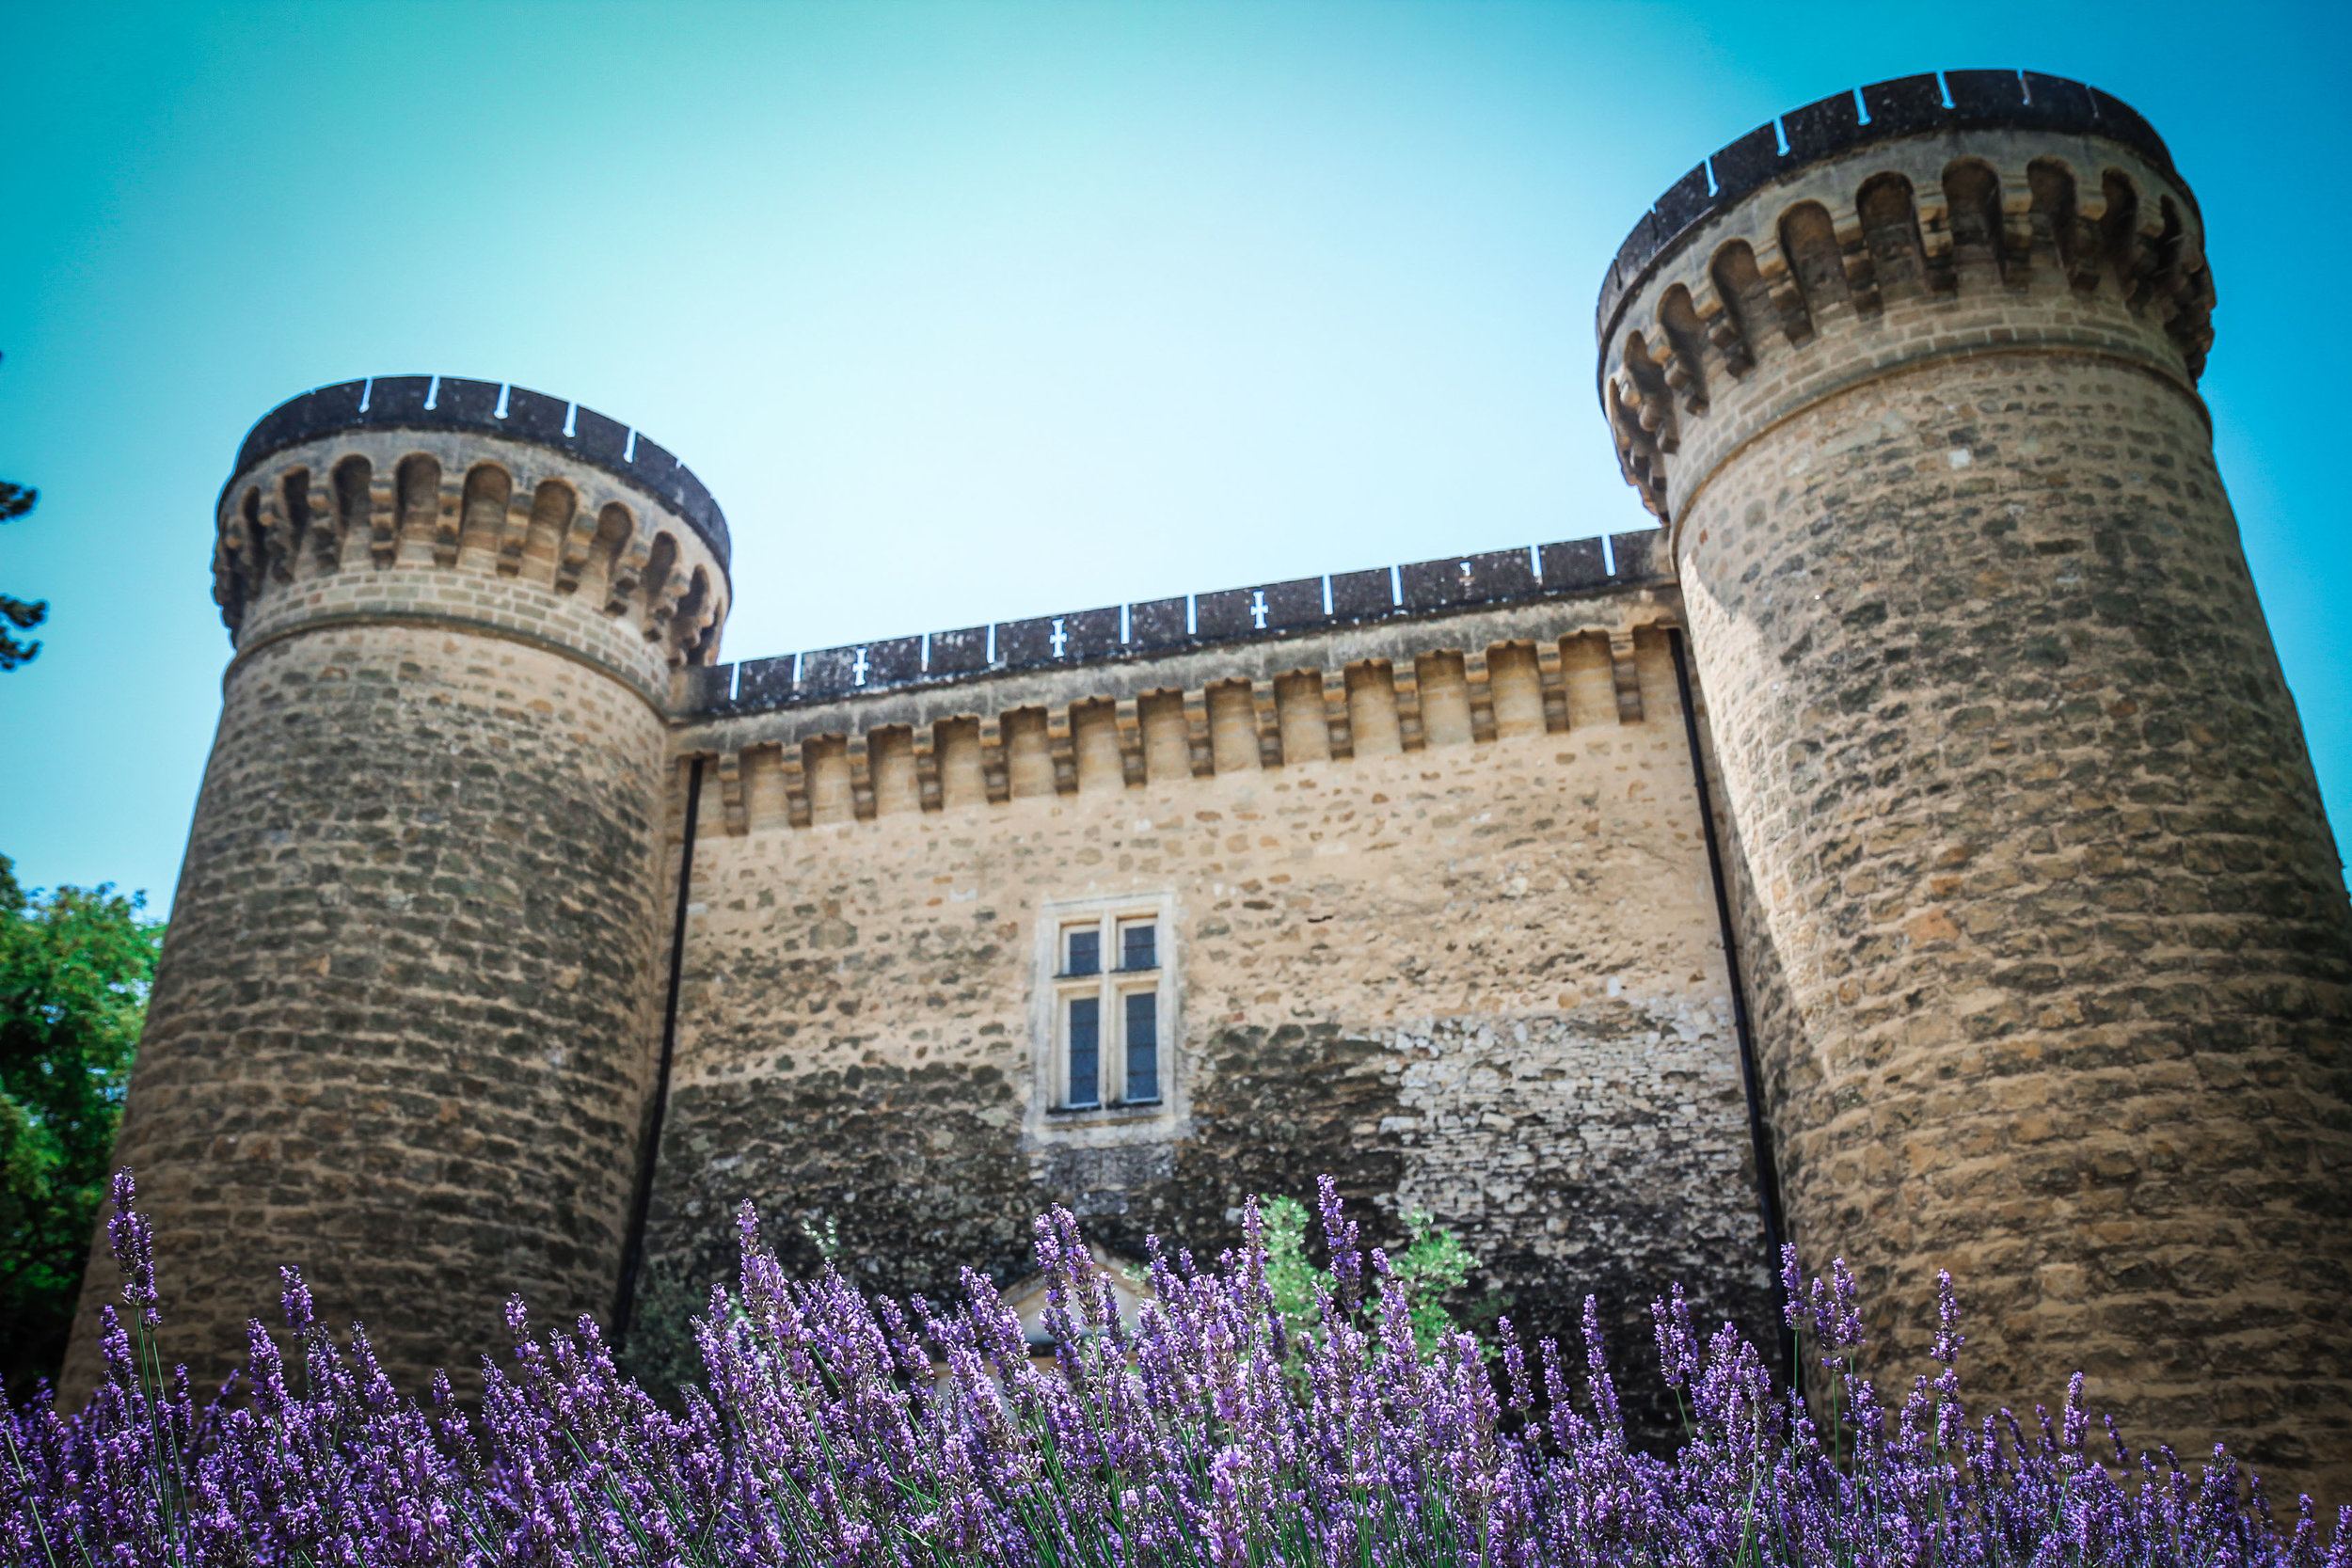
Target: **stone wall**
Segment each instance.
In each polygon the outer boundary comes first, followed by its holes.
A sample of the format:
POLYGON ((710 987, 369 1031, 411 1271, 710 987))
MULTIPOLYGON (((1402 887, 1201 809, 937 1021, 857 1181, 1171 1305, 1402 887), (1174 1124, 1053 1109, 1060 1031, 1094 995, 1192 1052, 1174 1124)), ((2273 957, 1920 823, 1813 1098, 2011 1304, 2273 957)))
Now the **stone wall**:
MULTIPOLYGON (((361 1321, 405 1387, 445 1367, 463 1384, 501 1333, 501 1304, 519 1291, 544 1314, 609 1308, 645 1074, 659 925, 653 888, 664 735, 658 715, 619 683, 543 651, 403 626, 329 630, 271 644, 232 673, 115 1158, 138 1172, 167 1291, 165 1353, 214 1379, 243 1358, 246 1318, 276 1323, 277 1266, 302 1264, 326 1315, 361 1321)), ((77 1387, 95 1375, 94 1340, 84 1324, 68 1378, 77 1387)), ((112 1291, 111 1269, 101 1258, 85 1296, 89 1309, 112 1291)))
MULTIPOLYGON (((1796 1233, 1812 1255, 1844 1249, 1896 1303, 1916 1303, 1940 1267, 1959 1275, 1975 1313, 1974 1384, 1989 1397, 2051 1402, 2078 1366, 2100 1402, 2124 1405, 2137 1428, 2194 1446, 2221 1436, 2266 1470, 2306 1475, 2352 1452, 2352 1325, 2344 1215, 2352 1147, 2343 1092, 2352 955, 2334 858, 2288 693, 2268 645, 2201 425, 2181 395, 2123 366, 2022 356, 1962 362, 1852 394, 1782 429, 1780 462, 1719 484, 1718 504, 1693 514, 1707 545, 1765 570, 1710 577, 1693 618, 1715 640, 1719 732, 1762 897, 1741 946, 1776 954, 1792 984, 1760 1020, 1796 1233), (1826 532, 1807 522, 1899 516, 1906 527, 1826 532)), ((1915 1353, 1924 1323, 1886 1323, 1915 1353)))
POLYGON ((1754 1333, 1769 1333, 1764 1255, 1708 873, 1666 643, 1652 628, 1672 602, 1653 593, 1537 606, 1136 666, 1057 673, 938 699, 983 708, 1006 736, 1009 799, 957 795, 952 743, 939 808, 889 779, 905 753, 863 729, 867 787, 851 790, 836 730, 906 716, 878 704, 707 725, 685 737, 729 763, 705 772, 677 1060, 652 1225, 658 1338, 732 1261, 731 1209, 749 1197, 789 1259, 814 1263, 803 1223, 834 1224, 852 1277, 888 1291, 952 1292, 961 1265, 1004 1280, 1027 1272, 1030 1214, 1067 1202, 1104 1244, 1136 1253, 1150 1233, 1209 1254, 1237 1239, 1240 1205, 1255 1193, 1306 1195, 1328 1170, 1385 1242, 1400 1238, 1399 1211, 1423 1208, 1465 1237, 1527 1332, 1570 1335, 1585 1291, 1601 1292, 1613 1339, 1636 1361, 1647 1353, 1646 1301, 1676 1279, 1754 1333), (1036 927, 1042 903, 1126 893, 1169 897, 1181 998, 1172 1116, 1122 1129, 1057 1128, 1034 1089, 1036 927), (1147 777, 1129 784, 1113 724, 1087 721, 1095 697, 1137 702, 1147 777), (1428 738, 1404 750, 1392 681, 1370 681, 1372 657, 1411 673, 1428 738), (1347 757, 1327 755, 1324 676, 1352 680, 1347 757), (1075 709, 1073 779, 1051 767, 1047 722, 1075 709), (795 827, 779 744, 799 754, 811 824, 795 827), (1184 710, 1209 717, 1211 768, 1197 775, 1184 710), (1548 723, 1535 651, 1549 644, 1560 702, 1548 723), (1462 660, 1476 664, 1489 720, 1475 722, 1462 660), (1270 705, 1262 721, 1248 672, 1263 664, 1270 705), (1263 722, 1283 743, 1271 765, 1255 741, 1263 722), (1189 693, 1204 670, 1240 689, 1189 693), (1626 654, 1621 690, 1609 633, 1626 654))

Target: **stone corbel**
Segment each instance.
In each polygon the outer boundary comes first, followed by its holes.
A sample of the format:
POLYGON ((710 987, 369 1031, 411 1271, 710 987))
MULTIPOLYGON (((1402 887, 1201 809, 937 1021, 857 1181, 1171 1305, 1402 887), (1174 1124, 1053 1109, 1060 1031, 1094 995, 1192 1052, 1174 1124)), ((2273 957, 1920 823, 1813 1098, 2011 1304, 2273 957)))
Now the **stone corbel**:
POLYGON ((310 483, 307 501, 312 547, 317 566, 322 573, 333 573, 340 565, 342 542, 342 522, 335 505, 331 489, 315 478, 310 483))
MULTIPOLYGON (((535 489, 525 473, 510 468, 511 485, 499 543, 496 570, 500 576, 518 575, 535 507, 535 489)), ((559 591, 568 592, 577 587, 578 570, 572 560, 571 541, 568 537, 559 545, 556 584, 559 591)), ((578 533, 580 518, 576 510, 569 534, 578 533)))
POLYGON ((1557 639, 1548 639, 1535 644, 1535 653, 1546 732, 1552 734, 1565 733, 1569 727, 1569 709, 1561 644, 1557 639))
POLYGON ((626 612, 640 585, 641 577, 650 558, 650 539, 642 532, 632 536, 616 560, 610 577, 604 613, 617 617, 626 612))
POLYGON ((913 731, 911 745, 915 775, 919 808, 925 812, 938 812, 944 808, 944 794, 936 748, 935 726, 921 726, 913 731))
POLYGON ((1184 690, 1182 701, 1192 775, 1197 779, 1213 778, 1216 770, 1205 689, 1184 690))
POLYGON ((1621 724, 1640 723, 1644 719, 1643 701, 1635 655, 1634 634, 1630 628, 1619 628, 1607 633, 1617 712, 1621 724))
POLYGON ((1928 285, 1932 292, 1948 294, 1958 288, 1953 255, 1954 238, 1950 224, 1949 208, 1940 187, 1915 191, 1915 203, 1921 242, 1923 264, 1928 285))
POLYGON ((1793 269, 1789 266, 1776 237, 1761 239, 1753 249, 1758 275, 1766 288, 1787 341, 1793 346, 1801 346, 1812 340, 1815 330, 1793 269))
POLYGON ((1077 792, 1079 783, 1074 746, 1073 710, 1068 705, 1048 709, 1046 732, 1048 752, 1053 770, 1055 787, 1057 795, 1072 795, 1077 792))
POLYGON ((1678 447, 1678 436, 1667 375, 1651 355, 1645 335, 1638 331, 1628 333, 1623 358, 1623 401, 1633 410, 1639 425, 1660 451, 1674 452, 1678 447))
POLYGON ((1875 260, 1868 247, 1867 234, 1858 208, 1849 200, 1831 212, 1834 233, 1841 253, 1844 275, 1857 312, 1864 317, 1875 317, 1883 311, 1883 301, 1876 276, 1875 260))
POLYGON ((1463 657, 1473 744, 1487 744, 1498 738, 1486 650, 1465 650, 1463 657))
POLYGON ((1248 683, 1255 722, 1260 768, 1269 769, 1283 767, 1284 757, 1281 740, 1277 683, 1254 681, 1248 683))
POLYGON ((564 529, 554 583, 560 592, 575 592, 591 558, 599 523, 597 513, 575 503, 564 529))
POLYGON ((1721 356, 1726 372, 1736 379, 1742 378, 1754 365, 1754 357, 1737 319, 1709 282, 1693 292, 1693 306, 1708 338, 1721 356))
POLYGON ((707 633, 723 611, 716 592, 707 592, 690 621, 676 628, 671 650, 670 662, 674 667, 684 667, 695 650, 700 647, 707 633))
POLYGON ((1344 670, 1322 672, 1321 688, 1325 722, 1330 757, 1341 760, 1351 759, 1354 753, 1352 720, 1349 705, 1347 681, 1344 670))
POLYGON ((2077 292, 2089 293, 2097 290, 2103 269, 2103 224, 2108 209, 2104 185, 2095 184, 2086 188, 2078 182, 2074 190, 2074 208, 2071 232, 2067 237, 2068 257, 2066 262, 2070 285, 2077 292))
POLYGON ((779 759, 787 822, 790 827, 803 829, 812 826, 813 816, 809 795, 804 742, 781 748, 779 759))
POLYGON ((1009 765, 1004 745, 1000 720, 993 715, 979 719, 978 729, 983 782, 987 800, 992 803, 1007 803, 1010 798, 1009 765))
POLYGON ((220 526, 214 562, 215 599, 223 609, 225 618, 233 629, 242 622, 248 574, 245 563, 251 547, 249 532, 240 512, 232 509, 220 526))
POLYGON ((849 766, 853 816, 859 820, 874 820, 878 809, 873 781, 867 734, 860 730, 845 737, 845 752, 849 766))
POLYGON ((462 474, 453 477, 445 472, 438 485, 432 556, 437 566, 453 567, 457 563, 463 518, 464 486, 462 474))
POLYGON ((1401 750, 1416 752, 1423 749, 1425 739, 1422 719, 1417 668, 1410 657, 1391 662, 1391 678, 1394 698, 1401 750))
POLYGON ((281 583, 291 582, 293 575, 293 554, 288 528, 277 487, 263 492, 258 510, 260 559, 269 578, 281 583))
POLYGON ((1704 415, 1710 404, 1706 392, 1703 368, 1695 355, 1686 355, 1677 335, 1661 324, 1660 335, 1662 356, 1661 364, 1666 388, 1686 414, 1704 415))
POLYGON ((718 757, 718 779, 724 831, 729 836, 745 836, 749 830, 745 785, 742 775, 742 759, 740 752, 723 752, 718 757))
POLYGON ((1116 700, 1114 717, 1120 753, 1123 784, 1128 787, 1139 787, 1147 783, 1147 763, 1138 702, 1134 696, 1116 700))
POLYGON ((378 570, 392 567, 397 554, 398 535, 394 475, 388 470, 371 473, 369 489, 370 551, 373 563, 378 570))
POLYGON ((2033 197, 2029 169, 2021 166, 1997 168, 1995 172, 2003 194, 2001 271, 2005 287, 2013 293, 2024 293, 2030 285, 2033 245, 2033 197))
POLYGON ((678 605, 690 585, 690 578, 681 566, 674 564, 656 592, 649 595, 649 612, 644 632, 646 641, 661 641, 669 636, 678 605))

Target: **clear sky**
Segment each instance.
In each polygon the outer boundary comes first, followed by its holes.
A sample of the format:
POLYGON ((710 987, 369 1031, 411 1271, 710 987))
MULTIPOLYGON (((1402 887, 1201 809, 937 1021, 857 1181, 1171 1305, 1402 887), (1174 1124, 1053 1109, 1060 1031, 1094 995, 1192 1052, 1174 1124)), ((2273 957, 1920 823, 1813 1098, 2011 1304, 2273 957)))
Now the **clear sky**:
POLYGON ((1775 113, 1873 79, 1957 66, 2023 66, 2095 82, 2142 110, 2169 140, 2206 214, 2221 307, 2206 392, 2257 580, 2338 821, 2352 805, 2352 555, 2342 481, 2352 435, 2330 356, 2352 222, 2334 189, 2352 137, 2352 6, 1237 4, 42 4, 0 0, 0 476, 42 488, 39 511, 0 530, 0 589, 54 603, 40 660, 0 679, 0 846, 31 885, 109 880, 169 900, 230 650, 208 595, 212 503, 246 428, 288 395, 370 373, 435 372, 520 383, 607 411, 677 451, 722 500, 737 539, 729 658, 1645 526, 1594 404, 1592 309, 1603 265, 1648 202, 1703 155, 1775 113))

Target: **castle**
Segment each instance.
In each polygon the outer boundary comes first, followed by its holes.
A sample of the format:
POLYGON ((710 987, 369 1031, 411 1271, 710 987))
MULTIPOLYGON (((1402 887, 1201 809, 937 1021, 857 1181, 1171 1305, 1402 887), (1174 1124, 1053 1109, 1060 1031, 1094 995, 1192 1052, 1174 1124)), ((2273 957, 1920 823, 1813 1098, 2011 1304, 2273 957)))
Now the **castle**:
MULTIPOLYGON (((173 1300, 166 1351, 218 1377, 294 1261, 335 1316, 358 1316, 403 1383, 473 1366, 514 1291, 545 1314, 628 1314, 633 1344, 652 1344, 726 1267, 743 1198, 806 1263, 800 1226, 834 1227, 851 1276, 882 1291, 950 1291, 961 1266, 1025 1273, 1029 1214, 1062 1202, 1115 1254, 1154 1232, 1207 1253, 1233 1240, 1244 1200, 1333 1174, 1379 1228, 1424 1210, 1468 1241, 1524 1330, 1565 1334, 1591 1290, 1620 1349, 1641 1354, 1646 1300, 1673 1281, 1769 1341, 1775 1240, 1863 1274, 1885 1380, 1917 1370, 1937 1268, 1962 1280, 1979 1398, 2053 1403, 2074 1367, 2139 1439, 2230 1443, 2273 1479, 2352 1497, 2351 913, 2301 733, 2246 567, 2197 388, 2214 298, 2199 207, 2154 131, 2106 93, 2029 71, 1951 71, 1876 84, 1792 111, 1702 161, 1640 218, 1601 289, 1597 393, 1625 471, 1661 528, 719 664, 730 539, 719 506, 669 451, 601 414, 515 387, 411 375, 322 388, 255 426, 218 502, 215 587, 236 647, 118 1150, 140 1175, 173 1300)), ((93 1264, 68 1384, 88 1386, 104 1260, 93 1264)))

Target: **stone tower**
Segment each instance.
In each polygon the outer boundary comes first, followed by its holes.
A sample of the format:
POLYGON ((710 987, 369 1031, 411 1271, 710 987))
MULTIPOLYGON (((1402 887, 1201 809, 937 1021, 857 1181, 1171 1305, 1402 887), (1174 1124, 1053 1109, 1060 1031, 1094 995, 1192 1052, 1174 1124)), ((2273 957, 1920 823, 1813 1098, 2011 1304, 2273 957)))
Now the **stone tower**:
MULTIPOLYGON (((468 1377, 513 1291, 559 1316, 612 1307, 652 1069, 669 901, 662 894, 661 825, 672 785, 665 718, 675 681, 713 655, 728 600, 726 525, 704 486, 666 451, 600 414, 518 388, 413 375, 327 387, 282 405, 251 431, 218 505, 215 592, 236 646, 116 1155, 137 1173, 170 1286, 164 1351, 215 1380, 242 1357, 244 1318, 276 1319, 271 1264, 300 1262, 327 1312, 361 1318, 400 1386, 418 1389, 437 1367, 468 1377)), ((116 1283, 101 1249, 64 1381, 77 1391, 96 1375, 93 1315, 116 1283)))
POLYGON ((2074 1368, 2137 1436, 2196 1449, 2222 1436, 2259 1468, 2344 1495, 2352 1481, 2352 1109, 2345 1104, 2352 932, 2337 854, 2218 475, 2198 387, 2214 300, 2199 206, 2149 124, 2105 92, 2030 72, 1977 71, 1890 80, 1807 105, 1731 143, 1669 190, 1624 245, 1599 299, 1600 393, 1628 477, 1666 526, 1708 698, 1740 870, 1740 929, 1790 1226, 1809 1266, 1842 1251, 1876 1287, 1885 1366, 1917 1370, 1935 1269, 1951 1269, 1972 1311, 1963 1373, 1981 1399, 2056 1404, 2074 1368))

